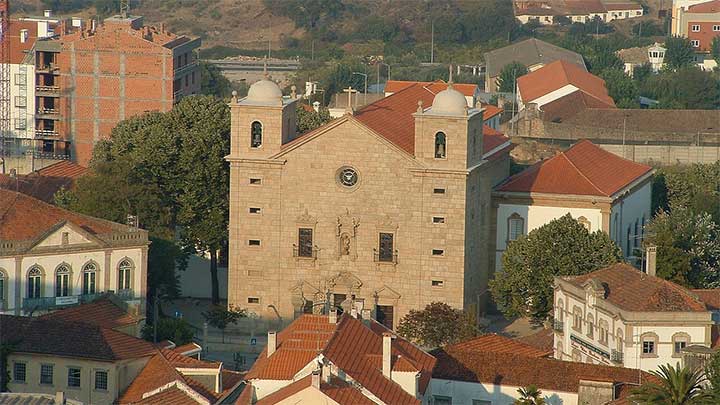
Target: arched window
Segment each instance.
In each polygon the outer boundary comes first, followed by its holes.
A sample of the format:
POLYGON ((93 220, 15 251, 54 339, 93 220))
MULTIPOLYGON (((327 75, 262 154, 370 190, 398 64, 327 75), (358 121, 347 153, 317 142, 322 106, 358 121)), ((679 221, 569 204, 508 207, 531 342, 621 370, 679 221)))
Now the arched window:
POLYGON ((251 148, 259 148, 262 144, 263 131, 262 124, 258 121, 254 121, 251 125, 251 148))
POLYGON ((592 315, 591 314, 587 314, 586 320, 587 324, 587 337, 592 339, 594 336, 594 320, 592 315))
POLYGON ((508 217, 508 241, 513 241, 517 239, 524 234, 524 218, 516 213, 514 213, 508 217))
POLYGON ((578 307, 577 306, 573 308, 573 327, 576 331, 581 332, 582 330, 582 310, 578 307))
POLYGON ((631 227, 632 226, 628 225, 626 239, 626 254, 627 256, 631 256, 632 253, 631 248, 631 227))
POLYGON ((438 132, 435 136, 435 158, 442 159, 446 158, 446 135, 442 132, 438 132))
POLYGON ((642 352, 641 353, 641 357, 657 357, 657 344, 659 339, 657 334, 650 332, 641 335, 640 339, 642 352))
POLYGON ((56 270, 56 286, 55 284, 56 297, 62 297, 70 295, 70 271, 69 267, 65 265, 60 265, 56 270))
POLYGON ((635 220, 634 226, 633 245, 634 249, 637 249, 639 245, 638 246, 639 242, 639 223, 637 219, 635 220))
POLYGON ((686 333, 680 332, 676 333, 672 336, 673 348, 673 357, 682 357, 682 350, 690 344, 690 336, 686 333))
POLYGON ((28 273, 28 298, 41 298, 42 271, 36 266, 30 269, 28 273))
POLYGON ((97 266, 92 262, 86 264, 83 268, 83 295, 87 295, 96 294, 96 286, 97 266))
POLYGON ((131 274, 133 267, 132 263, 126 259, 121 261, 118 267, 118 290, 131 290, 131 274))
POLYGON ((609 326, 607 321, 603 319, 602 318, 599 322, 599 336, 598 338, 601 343, 605 345, 608 345, 609 335, 609 326))
POLYGON ((0 304, 4 303, 4 302, 6 298, 6 294, 5 290, 7 277, 5 272, 4 270, 0 268, 0 304))

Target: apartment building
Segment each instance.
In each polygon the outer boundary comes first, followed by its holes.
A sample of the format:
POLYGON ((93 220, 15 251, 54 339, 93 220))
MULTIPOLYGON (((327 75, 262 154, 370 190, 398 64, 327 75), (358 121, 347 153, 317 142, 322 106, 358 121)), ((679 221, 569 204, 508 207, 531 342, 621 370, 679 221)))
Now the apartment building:
POLYGON ((717 65, 711 54, 711 48, 713 39, 720 36, 720 0, 713 0, 697 4, 692 4, 685 7, 678 8, 676 12, 677 25, 676 26, 676 35, 688 38, 696 52, 695 59, 698 64, 705 70, 713 70, 717 65))
POLYGON ((694 346, 717 349, 718 344, 717 333, 718 327, 713 319, 720 296, 720 290, 690 290, 655 276, 654 271, 655 253, 654 248, 649 248, 646 272, 642 272, 631 266, 621 263, 581 276, 556 277, 554 286, 555 358, 577 362, 611 365, 647 370, 656 370, 660 365, 681 363, 685 349, 694 346))
POLYGON ((0 189, 0 211, 3 215, 0 225, 0 313, 20 315, 38 314, 59 308, 93 300, 102 293, 112 292, 126 302, 136 315, 144 315, 147 286, 147 255, 149 242, 147 232, 136 227, 111 222, 71 212, 14 191, 0 189))

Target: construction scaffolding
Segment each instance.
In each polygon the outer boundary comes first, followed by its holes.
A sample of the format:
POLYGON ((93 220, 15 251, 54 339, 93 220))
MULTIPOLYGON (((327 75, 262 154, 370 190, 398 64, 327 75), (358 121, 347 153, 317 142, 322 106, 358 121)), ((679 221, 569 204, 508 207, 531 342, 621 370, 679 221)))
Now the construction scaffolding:
POLYGON ((0 166, 0 173, 5 174, 5 138, 9 133, 11 129, 10 116, 11 105, 10 84, 10 50, 9 27, 9 0, 0 0, 0 166))

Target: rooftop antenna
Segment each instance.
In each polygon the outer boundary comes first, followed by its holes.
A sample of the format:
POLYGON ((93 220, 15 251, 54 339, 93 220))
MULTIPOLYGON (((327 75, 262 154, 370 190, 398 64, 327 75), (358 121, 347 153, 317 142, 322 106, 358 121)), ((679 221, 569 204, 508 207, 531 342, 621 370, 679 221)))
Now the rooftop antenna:
POLYGON ((129 2, 131 0, 119 0, 120 8, 120 14, 121 18, 128 18, 130 5, 129 2))

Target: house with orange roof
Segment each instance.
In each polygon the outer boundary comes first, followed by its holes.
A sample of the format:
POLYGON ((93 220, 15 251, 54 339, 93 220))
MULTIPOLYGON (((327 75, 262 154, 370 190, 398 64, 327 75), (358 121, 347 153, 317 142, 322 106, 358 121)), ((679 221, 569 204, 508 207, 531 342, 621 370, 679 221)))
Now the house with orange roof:
POLYGON ((517 97, 520 111, 524 110, 528 105, 532 105, 534 109, 541 109, 544 105, 574 94, 580 93, 592 99, 595 103, 607 108, 615 108, 615 102, 609 95, 603 79, 588 72, 576 64, 562 60, 557 60, 518 78, 517 83, 517 97))
POLYGON ((540 162, 509 178, 494 188, 493 196, 496 230, 495 238, 496 270, 500 269, 502 255, 509 243, 553 220, 569 214, 591 232, 600 231, 606 232, 622 249, 627 259, 637 258, 644 236, 644 227, 651 217, 651 193, 653 170, 650 166, 633 162, 605 150, 587 140, 583 140, 551 158, 540 162))
POLYGON ((355 311, 341 315, 332 310, 328 315, 302 315, 279 333, 268 331, 268 345, 245 377, 249 385, 235 404, 331 403, 336 404, 422 404, 435 364, 435 358, 370 318, 368 310, 363 316, 355 311))
POLYGON ((52 310, 95 300, 102 294, 111 292, 126 304, 135 316, 144 317, 147 285, 147 255, 149 243, 147 231, 140 229, 134 224, 126 225, 75 213, 47 203, 19 192, 0 188, 0 287, 0 313, 20 315, 38 315, 52 310))
POLYGON ((69 190, 74 188, 76 180, 87 172, 87 168, 66 160, 62 160, 26 174, 0 174, 0 188, 7 189, 20 192, 48 203, 54 204, 54 198, 56 193, 62 189, 69 190))
POLYGON ((482 105, 469 106, 465 94, 455 89, 455 84, 410 83, 407 87, 305 134, 295 134, 295 99, 286 97, 271 79, 253 83, 246 98, 231 100, 232 121, 230 161, 230 238, 228 280, 229 303, 259 314, 261 328, 273 324, 286 325, 302 313, 317 313, 328 304, 344 311, 369 309, 378 321, 392 329, 410 309, 418 309, 435 300, 478 313, 482 305, 490 258, 486 246, 490 238, 491 188, 509 175, 509 153, 513 146, 508 138, 486 124, 482 105))
POLYGON ((681 363, 686 364, 697 364, 696 359, 717 350, 719 346, 717 317, 720 289, 710 290, 690 290, 655 275, 655 248, 649 248, 644 272, 622 262, 581 276, 556 277, 554 283, 554 355, 555 359, 649 370, 656 370, 660 365, 681 363))
POLYGON ((636 369, 563 361, 533 354, 532 350, 521 346, 510 338, 490 336, 475 338, 491 340, 487 346, 463 342, 430 352, 437 360, 428 389, 426 404, 512 404, 519 398, 518 389, 532 385, 538 388, 547 404, 564 405, 606 404, 615 400, 627 398, 630 391, 654 376, 636 369))

